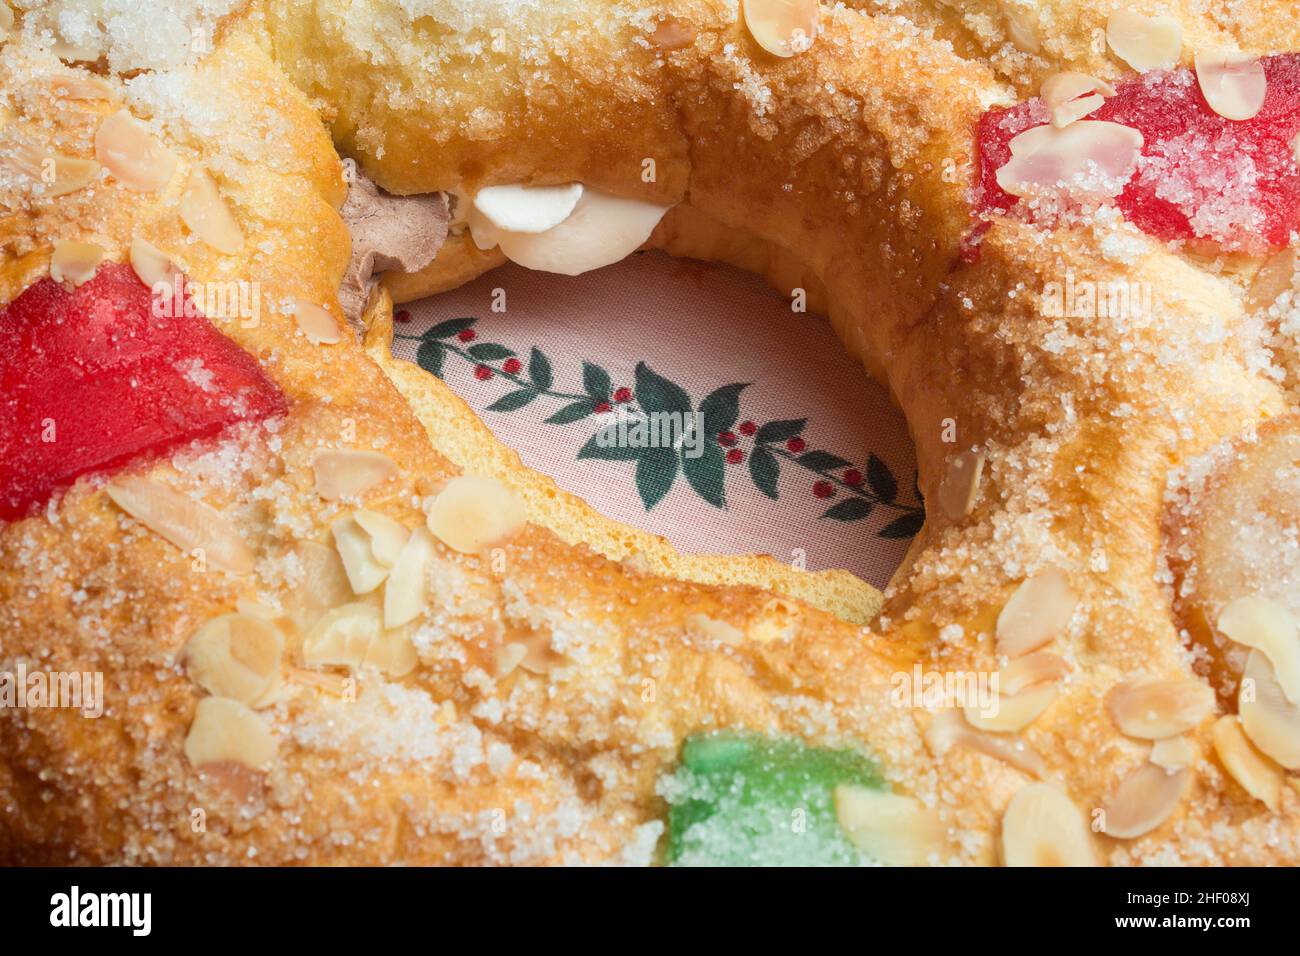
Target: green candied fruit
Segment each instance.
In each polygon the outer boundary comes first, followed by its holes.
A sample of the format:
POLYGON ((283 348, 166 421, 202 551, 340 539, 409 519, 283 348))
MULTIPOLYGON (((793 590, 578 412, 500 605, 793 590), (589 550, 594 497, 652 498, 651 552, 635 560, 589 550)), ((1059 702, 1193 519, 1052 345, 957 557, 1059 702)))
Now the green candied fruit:
POLYGON ((769 737, 759 733, 724 731, 691 736, 683 744, 678 769, 660 781, 659 792, 669 804, 667 862, 681 866, 834 866, 870 864, 870 860, 846 838, 836 818, 833 793, 838 784, 846 783, 879 788, 882 782, 875 762, 857 751, 814 748, 794 739, 769 737))

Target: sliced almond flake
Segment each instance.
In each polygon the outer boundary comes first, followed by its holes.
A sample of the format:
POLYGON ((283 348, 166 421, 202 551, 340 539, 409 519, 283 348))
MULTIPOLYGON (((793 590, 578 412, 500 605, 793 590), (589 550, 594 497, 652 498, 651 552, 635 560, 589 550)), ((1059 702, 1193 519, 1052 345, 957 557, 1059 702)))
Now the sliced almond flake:
POLYGON ((276 741, 262 718, 245 704, 239 701, 222 697, 206 697, 199 701, 184 746, 184 751, 191 765, 197 768, 224 762, 233 762, 253 770, 266 770, 275 759, 277 751, 276 741))
POLYGON ((43 187, 41 195, 48 197, 60 197, 83 189, 99 178, 101 171, 99 163, 92 160, 47 153, 33 147, 23 147, 16 150, 8 159, 9 164, 43 187))
POLYGON ((1031 724, 1058 696, 1058 687, 1050 682, 1032 686, 1013 696, 998 695, 991 713, 986 713, 978 702, 968 704, 962 709, 967 720, 975 729, 1001 733, 1016 732, 1031 724))
POLYGON ((998 690, 1002 695, 1014 696, 1033 685, 1045 682, 1058 681, 1069 674, 1070 668, 1066 660, 1051 652, 1041 651, 1015 659, 999 672, 998 690))
POLYGON ((106 487, 106 493, 117 506, 188 555, 199 551, 207 565, 236 574, 250 574, 254 569, 254 554, 230 522, 216 510, 156 481, 136 476, 119 477, 106 487))
POLYGON ((371 647, 383 634, 382 618, 379 609, 369 604, 353 602, 334 609, 325 614, 304 636, 301 647, 303 662, 310 666, 344 666, 356 669, 361 667, 371 647))
POLYGON ((938 491, 939 504, 943 513, 950 521, 959 522, 969 515, 978 491, 985 461, 984 452, 979 450, 966 450, 957 454, 949 461, 938 491))
POLYGON ((339 324, 333 315, 323 307, 302 299, 294 299, 294 317, 299 328, 313 344, 324 345, 336 344, 342 340, 339 324))
POLYGON ((1004 0, 1003 5, 1006 19, 1008 35, 1013 45, 1022 52, 1030 54, 1038 54, 1041 49, 1036 10, 1026 10, 1004 0))
POLYGON ((1182 26, 1179 20, 1168 15, 1150 16, 1126 9, 1111 12, 1107 25, 1107 41, 1113 52, 1137 71, 1172 69, 1179 61, 1182 49, 1182 26))
POLYGON ((398 473, 398 467, 388 456, 375 451, 352 449, 339 449, 319 452, 313 460, 316 492, 326 501, 335 501, 344 498, 354 498, 398 473))
POLYGON ((686 628, 687 632, 698 639, 708 642, 718 642, 733 645, 743 644, 745 639, 745 633, 738 628, 724 621, 713 619, 702 613, 696 613, 689 616, 686 620, 686 628))
POLYGON ((1029 775, 1042 778, 1046 772, 1046 767, 1040 754, 1022 739, 977 731, 967 723, 962 715, 952 710, 946 710, 936 713, 925 733, 926 744, 936 757, 941 758, 954 746, 976 751, 999 760, 1029 775))
POLYGON ((1099 109, 1104 103, 1104 98, 1114 96, 1116 91, 1111 85, 1091 75, 1072 71, 1066 71, 1049 76, 1042 85, 1042 97, 1051 114, 1053 127, 1063 128, 1099 109))
POLYGON ((231 698, 254 707, 266 699, 279 682, 281 661, 284 645, 284 635, 267 621, 245 614, 236 613, 218 616, 206 622, 187 641, 183 653, 187 671, 193 681, 214 696, 231 698))
POLYGON ((370 535, 372 551, 376 560, 386 567, 392 568, 409 536, 409 530, 399 522, 387 515, 366 509, 358 509, 351 514, 359 525, 370 535))
POLYGON ((52 78, 50 86, 55 95, 65 99, 76 100, 112 100, 117 96, 114 87, 104 80, 91 75, 69 75, 52 78))
POLYGON ((1300 770, 1300 707, 1288 702, 1268 658, 1260 650, 1252 650, 1249 655, 1238 700, 1238 709, 1243 729, 1254 745, 1288 770, 1300 770))
POLYGON ((1270 810, 1277 811, 1279 807, 1283 775, 1277 764, 1256 749, 1245 734, 1237 717, 1232 715, 1225 715, 1218 720, 1212 729, 1211 736, 1218 758, 1233 779, 1245 789, 1248 794, 1264 803, 1270 810))
POLYGON ((1067 575, 1062 569, 1053 567, 1044 570, 1024 580, 1013 593, 1000 612, 996 625, 997 649, 999 654, 1011 658, 1019 657, 1037 649, 1052 640, 1068 626, 1079 600, 1077 593, 1071 588, 1067 575))
POLYGON ((142 238, 137 237, 132 240, 130 251, 130 261, 133 269, 142 282, 152 289, 161 282, 170 286, 177 270, 171 259, 164 253, 142 238))
POLYGON ((168 149, 126 110, 121 110, 103 120, 96 133, 95 142, 96 158, 104 168, 130 190, 141 192, 155 192, 165 187, 175 172, 178 160, 175 154, 168 149))
POLYGON ((743 0, 743 13, 746 26, 756 42, 768 52, 780 57, 787 58, 808 50, 817 36, 820 22, 820 0, 743 0))
POLYGON ((418 656, 407 634, 400 630, 386 631, 374 640, 367 649, 362 663, 362 667, 373 668, 390 677, 400 678, 412 672, 418 664, 418 656))
POLYGON ((379 587, 388 575, 388 569, 376 560, 371 549, 370 537, 351 516, 336 520, 331 526, 335 544, 354 594, 359 595, 370 593, 379 587))
POLYGON ((241 251, 244 245, 244 234, 213 179, 205 170, 196 169, 191 172, 186 190, 180 201, 180 217, 188 229, 202 241, 220 253, 232 255, 241 251))
POLYGON ((876 789, 848 784, 840 784, 835 787, 834 797, 837 820, 850 842, 874 861, 887 866, 916 866, 925 864, 945 849, 944 831, 936 812, 926 807, 914 798, 876 789))
POLYGON ((1196 752, 1186 735, 1179 735, 1158 740, 1153 743, 1149 758, 1151 763, 1168 771, 1172 771, 1189 767, 1196 761, 1196 752))
POLYGON ((1170 679, 1134 678, 1116 685, 1107 695, 1106 703, 1109 713, 1122 733, 1135 738, 1154 740, 1174 736, 1193 729, 1213 713, 1215 704, 1214 693, 1208 685, 1192 679, 1170 679))
POLYGON ((1300 636, 1295 618, 1286 606, 1262 596, 1248 596, 1231 601, 1223 610, 1217 623, 1218 630, 1235 642, 1260 651, 1268 658, 1288 702, 1292 704, 1300 704, 1300 636))
POLYGON ((344 567, 336 549, 314 541, 301 541, 296 544, 294 552, 302 568, 302 578, 292 595, 292 601, 305 615, 307 621, 300 620, 300 624, 313 623, 316 617, 323 612, 351 601, 353 594, 344 567))
POLYGON ((287 668, 285 674, 286 678, 293 683, 321 691, 336 696, 341 697, 346 694, 351 680, 338 674, 306 670, 299 668, 287 668))
POLYGON ((1195 53, 1195 69, 1199 85, 1207 103, 1216 113, 1230 120, 1241 121, 1253 118, 1262 109, 1267 93, 1267 79, 1262 64, 1257 57, 1231 50, 1213 50, 1195 53))
POLYGON ((1186 769, 1171 772, 1148 762, 1129 773, 1121 782, 1115 793, 1105 807, 1105 834, 1118 839, 1134 839, 1154 830, 1172 815, 1180 803, 1192 773, 1186 769))
POLYGON ((1049 124, 1031 128, 1013 138, 1009 144, 1011 159, 995 173, 999 184, 1008 194, 1029 199, 1043 192, 1063 188, 1092 190, 1099 172, 1105 179, 1096 185, 1103 193, 1110 194, 1114 184, 1126 183, 1134 173, 1144 138, 1138 130, 1108 121, 1079 120, 1060 130, 1049 124))
POLYGON ((50 274, 53 281, 79 286, 93 278, 105 256, 105 249, 97 244, 70 240, 54 240, 50 264, 50 274))
POLYGON ((435 548, 431 533, 425 528, 416 528, 409 536, 394 562, 385 586, 384 601, 384 623, 386 628, 395 628, 407 624, 423 613, 427 605, 427 585, 428 569, 435 555, 435 548))
POLYGON ((14 26, 14 18, 12 10, 4 3, 0 3, 0 40, 6 39, 14 26))
POLYGON ((500 648, 495 655, 495 671, 498 679, 504 678, 514 671, 524 660, 528 655, 528 648, 523 643, 511 642, 500 648))
POLYGON ((1021 787, 1012 798, 1003 814, 1001 842, 1004 866, 1059 867, 1084 867, 1097 865, 1092 839, 1082 814, 1069 797, 1046 783, 1030 783, 1021 787))
POLYGON ((462 553, 477 554, 488 548, 504 543, 520 531, 525 523, 527 515, 524 506, 508 488, 494 478, 464 475, 452 479, 437 496, 428 510, 428 526, 434 536, 448 546, 462 553))

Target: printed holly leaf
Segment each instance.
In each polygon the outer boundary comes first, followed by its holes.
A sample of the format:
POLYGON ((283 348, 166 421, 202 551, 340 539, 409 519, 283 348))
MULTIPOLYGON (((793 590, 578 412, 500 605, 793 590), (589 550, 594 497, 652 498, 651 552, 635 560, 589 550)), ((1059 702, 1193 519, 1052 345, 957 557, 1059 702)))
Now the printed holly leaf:
POLYGON ((503 359, 515 356, 515 352, 504 346, 496 343, 478 343, 469 347, 467 351, 470 356, 479 361, 491 361, 503 359))
POLYGON ((742 390, 751 383, 734 383, 719 387, 704 398, 700 404, 699 409, 702 417, 703 429, 706 437, 712 438, 723 432, 730 431, 735 424, 739 413, 739 397, 742 390))
POLYGON ((545 423, 560 425, 569 424, 581 420, 594 412, 594 407, 592 402, 585 400, 579 400, 563 407, 546 419, 545 423))
POLYGON ((535 347, 531 350, 528 371, 530 380, 539 389, 545 390, 550 388, 553 379, 551 363, 540 350, 535 347))
POLYGON ((610 374, 599 366, 587 361, 583 361, 583 385, 585 392, 597 401, 609 401, 612 391, 612 382, 610 374))
POLYGON ((896 499, 898 491, 898 485, 891 471, 885 462, 873 453, 869 457, 867 469, 867 478, 870 489, 883 501, 887 503, 892 502, 896 499))
POLYGON ((619 433, 617 424, 611 424, 601 429, 588 440, 576 455, 577 459, 592 459, 610 461, 630 461, 638 459, 644 449, 640 447, 620 444, 621 437, 619 433))
POLYGON ((501 412, 510 412, 523 408, 537 398, 539 393, 531 389, 521 389, 506 394, 488 406, 485 410, 501 412))
POLYGON ((760 444, 769 442, 784 441, 799 435, 805 426, 808 419, 800 419, 796 420, 780 420, 767 423, 759 428, 755 437, 755 441, 760 444))
POLYGON ((689 457, 683 448, 682 455, 682 470, 689 485, 702 498, 715 507, 722 509, 726 507, 725 494, 725 462, 722 450, 713 442, 706 442, 702 454, 698 457, 689 457))
POLYGON ((797 459, 798 463, 814 471, 823 472, 850 466, 850 462, 830 453, 822 451, 811 451, 802 455, 797 459))
POLYGON ((678 455, 673 448, 652 447, 633 450, 641 453, 637 459, 635 478, 639 494, 647 511, 651 510, 668 493, 676 478, 678 466, 678 455))
POLYGON ((448 320, 433 326, 424 333, 422 337, 426 340, 448 338, 472 327, 478 319, 471 317, 465 317, 448 320))
POLYGON ((445 353, 445 348, 434 338, 425 338, 418 347, 416 357, 417 363, 421 368, 438 377, 442 377, 442 370, 445 353))
POLYGON ((751 453, 749 460, 749 467, 751 478, 756 487, 765 495, 773 500, 778 500, 778 489, 779 465, 776 457, 762 447, 755 447, 751 453))
POLYGON ((878 537, 893 539, 904 539, 914 537, 921 529, 924 519, 923 513, 919 512, 905 514, 895 519, 878 532, 878 537))
POLYGON ((854 497, 842 501, 830 507, 821 517, 846 522, 857 521, 866 517, 872 512, 872 503, 862 498, 854 497))
POLYGON ((637 399, 644 410, 651 413, 673 413, 683 416, 689 415, 692 411, 690 399, 686 391, 676 384, 652 371, 645 362, 639 362, 635 370, 635 383, 637 399))

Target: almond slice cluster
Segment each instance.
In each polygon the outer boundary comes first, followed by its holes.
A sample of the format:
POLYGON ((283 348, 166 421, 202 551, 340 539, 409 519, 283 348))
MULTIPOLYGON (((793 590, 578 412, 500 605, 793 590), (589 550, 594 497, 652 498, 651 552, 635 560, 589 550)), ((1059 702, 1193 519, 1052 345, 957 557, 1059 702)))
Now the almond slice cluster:
POLYGON ((1288 770, 1300 769, 1300 636, 1294 616, 1286 606, 1267 598, 1252 595, 1234 600, 1224 608, 1217 623, 1218 630, 1233 641, 1251 648, 1238 697, 1238 710, 1241 728, 1255 748, 1288 770))
POLYGON ((498 247, 509 260, 530 269, 574 276, 617 262, 644 244, 670 206, 615 196, 585 187, 580 182, 554 186, 500 185, 485 188, 475 195, 466 219, 474 243, 484 251, 498 247))

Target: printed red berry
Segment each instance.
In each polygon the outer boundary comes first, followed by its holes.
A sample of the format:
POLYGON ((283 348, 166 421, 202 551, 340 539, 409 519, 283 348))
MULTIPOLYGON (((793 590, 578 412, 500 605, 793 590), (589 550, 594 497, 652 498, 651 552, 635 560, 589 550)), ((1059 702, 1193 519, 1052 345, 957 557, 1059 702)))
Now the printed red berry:
POLYGON ((757 430, 757 427, 753 421, 745 421, 739 425, 738 429, 741 434, 747 436, 751 436, 755 434, 757 430))
POLYGON ((471 329, 465 329, 458 333, 457 337, 459 341, 466 343, 473 341, 477 337, 477 333, 471 329))
POLYGON ((744 452, 736 447, 728 451, 725 456, 725 459, 728 464, 740 464, 744 459, 744 452))
POLYGON ((515 374, 519 372, 522 366, 520 361, 516 358, 508 358, 503 364, 503 370, 508 374, 515 374))
POLYGON ((735 445, 737 441, 737 438, 735 434, 729 431, 725 431, 718 434, 718 441, 722 446, 727 447, 735 445))
POLYGON ((616 402, 629 402, 632 398, 632 390, 626 387, 622 387, 615 391, 613 397, 616 402))
POLYGON ((813 493, 816 498, 828 498, 834 495, 835 491, 834 487, 830 482, 824 481, 816 481, 813 486, 813 493))
POLYGON ((788 450, 794 453, 800 453, 806 448, 806 444, 805 440, 799 437, 793 437, 787 441, 786 446, 788 450))
POLYGON ((611 410, 611 406, 609 402, 601 401, 594 406, 594 411, 599 414, 607 413, 611 410))
POLYGON ((394 315, 394 321, 398 323, 409 323, 412 319, 411 313, 407 310, 399 310, 394 315))
POLYGON ((477 380, 485 380, 490 379, 493 373, 491 369, 485 365, 477 365, 474 370, 474 375, 477 380))
POLYGON ((845 483, 855 487, 861 485, 864 479, 862 473, 855 469, 849 469, 844 474, 843 478, 845 483))

